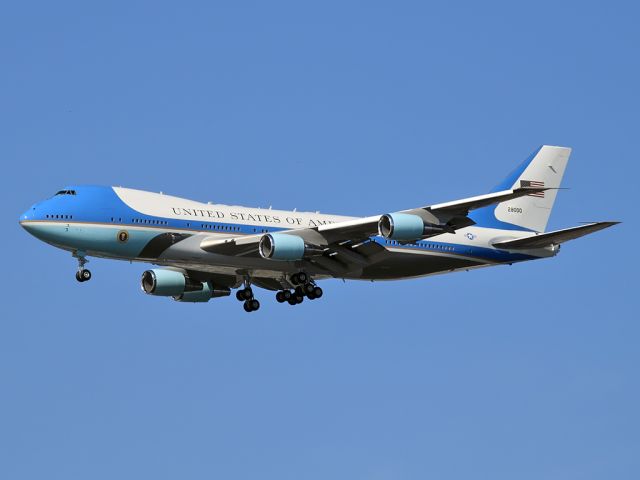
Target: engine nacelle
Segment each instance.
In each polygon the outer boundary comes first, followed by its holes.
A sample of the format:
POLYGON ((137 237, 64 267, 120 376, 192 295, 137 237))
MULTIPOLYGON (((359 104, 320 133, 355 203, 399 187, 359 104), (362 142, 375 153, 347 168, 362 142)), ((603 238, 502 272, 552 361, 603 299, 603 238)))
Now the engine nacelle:
POLYGON ((148 294, 160 296, 178 296, 188 292, 198 292, 204 289, 204 284, 201 282, 195 282, 188 278, 184 273, 175 270, 155 269, 145 271, 142 276, 141 282, 141 286, 144 292, 148 294))
POLYGON ((262 258, 274 260, 287 261, 293 261, 300 260, 304 257, 306 248, 304 240, 300 237, 293 235, 281 234, 276 233, 272 234, 264 234, 259 243, 259 251, 262 258))
POLYGON ((212 287, 209 282, 204 282, 202 290, 199 291, 185 292, 172 298, 179 302, 188 302, 192 303, 201 302, 207 302, 212 298, 217 298, 231 295, 230 289, 226 287, 212 287))
POLYGON ((380 235, 388 239, 403 241, 414 241, 432 235, 444 233, 449 230, 441 226, 427 223, 419 216, 405 213, 393 213, 380 216, 378 223, 378 230, 380 235))

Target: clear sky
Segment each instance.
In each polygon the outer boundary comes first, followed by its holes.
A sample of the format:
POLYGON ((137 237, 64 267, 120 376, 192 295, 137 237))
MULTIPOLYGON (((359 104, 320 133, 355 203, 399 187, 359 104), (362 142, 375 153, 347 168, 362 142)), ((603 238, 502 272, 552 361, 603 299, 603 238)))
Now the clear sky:
POLYGON ((637 220, 640 58, 639 10, 630 2, 530 2, 528 7, 482 2, 111 2, 18 2, 3 3, 0 15, 0 160, 2 164, 3 298, 0 308, 0 478, 5 479, 394 479, 638 479, 640 474, 640 327, 638 323, 637 252, 626 248, 640 233, 637 220), (326 281, 324 299, 294 307, 277 304, 270 293, 261 292, 262 310, 248 316, 232 297, 194 306, 143 295, 138 280, 146 265, 92 260, 92 282, 77 284, 72 256, 36 241, 18 226, 18 216, 34 202, 71 183, 121 185, 222 203, 362 215, 381 213, 485 193, 542 143, 575 148, 549 227, 561 228, 592 220, 622 220, 624 224, 565 245, 556 259, 402 282, 376 283, 326 281))

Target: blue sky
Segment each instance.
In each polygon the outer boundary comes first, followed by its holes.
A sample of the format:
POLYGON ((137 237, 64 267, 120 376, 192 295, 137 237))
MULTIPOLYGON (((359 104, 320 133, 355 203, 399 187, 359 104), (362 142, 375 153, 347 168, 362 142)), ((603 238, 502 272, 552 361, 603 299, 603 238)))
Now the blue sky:
POLYGON ((216 478, 237 479, 563 479, 638 478, 640 467, 640 403, 637 256, 626 243, 637 236, 638 114, 640 110, 637 11, 633 3, 537 2, 526 7, 510 3, 324 2, 314 5, 297 2, 24 2, 3 5, 0 17, 0 156, 3 165, 2 212, 4 259, 0 329, 0 477, 10 479, 216 478), (404 282, 370 283, 327 281, 323 300, 292 307, 277 304, 265 291, 260 313, 247 316, 233 298, 189 306, 141 294, 138 280, 146 265, 93 260, 93 281, 77 285, 73 258, 30 237, 17 224, 19 213, 67 184, 90 183, 129 186, 215 202, 360 215, 380 213, 484 193, 543 142, 575 148, 549 227, 560 228, 591 220, 623 220, 623 225, 568 244, 556 259, 404 282))

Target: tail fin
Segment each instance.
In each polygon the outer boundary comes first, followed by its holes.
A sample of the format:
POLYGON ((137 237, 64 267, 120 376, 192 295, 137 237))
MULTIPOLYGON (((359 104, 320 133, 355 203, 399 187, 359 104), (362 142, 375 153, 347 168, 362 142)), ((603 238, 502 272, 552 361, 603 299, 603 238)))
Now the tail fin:
POLYGON ((535 151, 514 171, 491 191, 494 192, 526 186, 548 187, 550 190, 521 197, 493 206, 487 207, 471 212, 470 217, 480 226, 512 230, 526 230, 540 232, 544 232, 560 186, 567 163, 571 152, 571 148, 544 145, 535 151))

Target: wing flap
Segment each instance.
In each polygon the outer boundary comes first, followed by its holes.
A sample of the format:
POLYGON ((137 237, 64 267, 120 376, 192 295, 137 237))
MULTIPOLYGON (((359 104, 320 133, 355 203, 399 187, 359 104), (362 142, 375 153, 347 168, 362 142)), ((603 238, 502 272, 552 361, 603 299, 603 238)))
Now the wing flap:
POLYGON ((584 236, 620 223, 621 222, 595 222, 584 225, 536 235, 524 238, 494 243, 493 246, 502 249, 527 249, 544 248, 553 245, 557 245, 564 242, 584 236))

